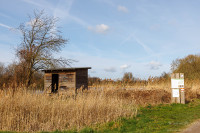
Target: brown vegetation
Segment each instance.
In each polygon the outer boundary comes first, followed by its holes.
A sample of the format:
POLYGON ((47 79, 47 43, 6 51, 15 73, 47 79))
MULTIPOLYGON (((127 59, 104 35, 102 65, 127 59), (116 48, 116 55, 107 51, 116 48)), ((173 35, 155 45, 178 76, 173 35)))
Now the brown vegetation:
MULTIPOLYGON (((50 131, 71 129, 75 128, 80 129, 86 126, 91 126, 95 124, 108 122, 109 121, 116 120, 122 117, 128 117, 133 116, 137 114, 137 108, 140 106, 145 106, 149 104, 153 105, 170 103, 171 97, 170 80, 166 81, 165 79, 151 78, 145 82, 137 82, 133 85, 125 84, 114 84, 110 81, 101 85, 100 84, 96 85, 90 86, 90 89, 84 92, 79 91, 77 96, 75 97, 73 89, 66 91, 68 92, 51 95, 44 93, 40 93, 32 91, 27 91, 27 89, 10 89, 5 89, 0 91, 0 130, 7 131, 25 131, 29 132, 34 131, 50 131)), ((194 81, 186 80, 185 83, 186 100, 189 101, 200 96, 200 85, 198 80, 194 81)))
MULTIPOLYGON (((24 75, 25 70, 24 72, 23 66, 20 65, 22 64, 15 63, 9 64, 11 65, 5 66, 6 65, 0 63, 0 89, 9 88, 14 88, 23 86, 27 83, 25 83, 26 79, 26 75, 25 77, 24 75)), ((32 76, 32 85, 29 87, 31 88, 33 87, 38 89, 42 89, 43 87, 44 82, 43 79, 43 73, 39 72, 35 72, 32 76)))
POLYGON ((133 100, 133 98, 136 104, 137 102, 137 105, 141 105, 144 106, 148 104, 155 105, 159 104, 170 103, 171 97, 171 93, 166 91, 166 90, 159 89, 151 90, 141 90, 135 89, 137 90, 119 90, 115 91, 111 90, 106 93, 107 96, 112 95, 112 96, 116 96, 122 99, 133 100))
POLYGON ((74 128, 80 129, 81 127, 88 126, 93 124, 102 123, 117 119, 121 117, 129 117, 137 114, 137 109, 134 102, 134 99, 130 100, 120 98, 113 96, 109 96, 105 95, 103 91, 90 91, 83 93, 78 94, 75 99, 73 92, 69 91, 65 94, 61 95, 62 94, 52 95, 52 96, 45 94, 39 94, 28 92, 24 90, 20 89, 14 91, 9 89, 7 90, 0 91, 0 131, 24 131, 29 132, 34 131, 47 131, 64 130, 74 128))

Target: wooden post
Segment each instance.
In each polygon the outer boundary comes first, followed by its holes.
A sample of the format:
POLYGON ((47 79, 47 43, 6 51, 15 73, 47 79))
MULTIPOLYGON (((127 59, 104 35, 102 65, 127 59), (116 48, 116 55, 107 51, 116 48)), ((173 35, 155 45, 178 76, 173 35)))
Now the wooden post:
MULTIPOLYGON (((184 104, 185 104, 185 95, 184 86, 181 86, 181 90, 180 88, 181 94, 180 92, 181 96, 181 103, 184 104)), ((180 79, 184 79, 184 73, 180 73, 180 79)))
MULTIPOLYGON (((173 97, 173 91, 171 87, 171 103, 176 103, 176 99, 177 98, 173 97)), ((171 74, 171 79, 175 79, 175 77, 176 77, 174 73, 171 74)), ((171 82, 171 84, 172 84, 172 83, 171 82)))
POLYGON ((184 85, 184 73, 174 73, 172 74, 171 75, 171 87, 172 91, 171 100, 172 103, 180 103, 185 104, 185 100, 184 85))
POLYGON ((185 104, 185 95, 184 88, 182 89, 181 87, 181 103, 184 104, 185 104))
POLYGON ((179 97, 175 98, 177 99, 177 103, 181 103, 180 92, 180 88, 179 90, 179 97))

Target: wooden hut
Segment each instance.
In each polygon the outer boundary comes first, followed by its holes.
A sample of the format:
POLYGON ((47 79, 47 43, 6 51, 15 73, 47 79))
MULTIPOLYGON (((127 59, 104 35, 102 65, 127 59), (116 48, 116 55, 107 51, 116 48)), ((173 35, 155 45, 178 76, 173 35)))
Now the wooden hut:
POLYGON ((44 88, 46 89, 50 89, 51 87, 51 92, 56 92, 61 89, 67 90, 65 89, 73 88, 77 89, 81 87, 84 89, 88 88, 88 69, 91 69, 91 67, 82 67, 80 68, 64 68, 54 69, 50 69, 42 70, 45 72, 44 77, 44 88))

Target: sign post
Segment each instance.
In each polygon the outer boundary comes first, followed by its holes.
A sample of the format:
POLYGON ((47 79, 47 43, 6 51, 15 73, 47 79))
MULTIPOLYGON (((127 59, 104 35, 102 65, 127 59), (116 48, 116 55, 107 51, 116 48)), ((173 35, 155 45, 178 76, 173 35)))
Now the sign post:
POLYGON ((182 73, 173 73, 171 76, 171 87, 172 91, 171 102, 174 103, 180 103, 185 104, 185 100, 184 85, 184 74, 182 73))

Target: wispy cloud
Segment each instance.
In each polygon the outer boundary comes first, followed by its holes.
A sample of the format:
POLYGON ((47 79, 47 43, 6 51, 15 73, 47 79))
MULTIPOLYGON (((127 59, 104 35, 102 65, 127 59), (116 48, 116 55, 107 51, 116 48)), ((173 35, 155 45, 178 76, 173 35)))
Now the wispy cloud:
POLYGON ((75 16, 70 15, 68 16, 69 18, 70 19, 80 25, 84 27, 88 27, 89 25, 86 21, 82 20, 82 19, 75 16))
POLYGON ((138 38, 133 34, 133 37, 138 44, 143 47, 143 48, 147 53, 152 54, 153 52, 154 51, 145 44, 138 38))
POLYGON ((136 36, 134 33, 130 33, 132 34, 128 34, 130 35, 124 39, 121 43, 120 45, 124 45, 126 42, 131 41, 133 40, 137 42, 137 44, 138 44, 149 54, 153 54, 154 53, 152 49, 150 48, 137 37, 136 36))
POLYGON ((44 1, 46 0, 39 1, 37 2, 33 0, 21 0, 29 4, 33 4, 32 5, 40 7, 44 9, 49 9, 47 10, 53 11, 53 16, 60 18, 64 21, 66 20, 67 21, 73 21, 78 24, 87 28, 89 25, 89 24, 80 18, 71 14, 70 15, 70 11, 73 5, 74 0, 67 0, 63 1, 63 0, 60 1, 55 5, 50 4, 49 1, 44 1))
POLYGON ((117 5, 111 0, 98 0, 96 1, 102 2, 115 8, 119 11, 121 12, 128 13, 129 11, 127 7, 121 5, 117 5))
POLYGON ((151 70, 158 70, 162 65, 160 62, 152 61, 148 63, 147 66, 150 67, 151 70))
POLYGON ((7 18, 9 18, 10 20, 11 17, 2 13, 0 13, 0 16, 7 18))
POLYGON ((99 24, 99 25, 94 26, 96 27, 88 26, 88 30, 95 31, 93 32, 104 34, 108 32, 110 28, 108 25, 103 24, 99 24))
POLYGON ((108 67, 110 68, 105 68, 104 71, 109 72, 116 72, 116 68, 114 67, 108 67))
POLYGON ((66 1, 59 1, 56 6, 53 6, 54 10, 53 8, 53 15, 56 17, 63 18, 64 19, 69 17, 70 15, 70 11, 73 5, 74 0, 68 0, 66 1))
POLYGON ((97 0, 95 1, 102 2, 111 6, 115 6, 115 4, 110 0, 97 0))
POLYGON ((45 6, 44 5, 36 2, 33 0, 21 0, 23 1, 30 4, 41 7, 45 6))
POLYGON ((118 11, 126 13, 128 13, 128 9, 124 6, 119 5, 117 9, 118 9, 118 11))
POLYGON ((0 23, 0 26, 6 28, 10 30, 13 29, 13 28, 7 25, 0 23))
POLYGON ((61 19, 69 21, 67 20, 69 20, 73 21, 78 24, 84 27, 88 27, 89 25, 87 22, 80 18, 74 15, 70 14, 70 11, 73 6, 74 0, 69 0, 65 1, 60 1, 54 9, 53 13, 55 17, 61 18, 61 19))
POLYGON ((131 40, 133 35, 131 34, 130 34, 119 44, 122 45, 123 45, 127 42, 131 40))
POLYGON ((127 69, 131 67, 131 65, 129 65, 125 64, 119 67, 123 70, 127 69))

